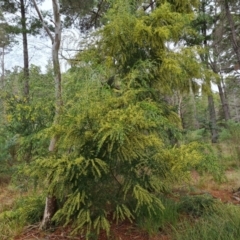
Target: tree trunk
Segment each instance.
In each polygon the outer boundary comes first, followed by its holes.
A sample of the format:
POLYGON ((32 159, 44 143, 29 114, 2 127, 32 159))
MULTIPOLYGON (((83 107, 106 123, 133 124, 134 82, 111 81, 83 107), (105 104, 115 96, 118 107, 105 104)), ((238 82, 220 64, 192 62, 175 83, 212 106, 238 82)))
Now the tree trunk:
POLYGON ((216 115, 215 110, 213 97, 212 95, 208 95, 208 105, 209 109, 210 123, 211 137, 212 143, 217 143, 218 139, 218 134, 216 120, 216 115))
POLYGON ((1 65, 1 73, 2 71, 1 76, 1 89, 4 89, 5 85, 5 83, 4 79, 5 75, 4 76, 5 72, 5 48, 3 45, 2 50, 1 65))
MULTIPOLYGON (((216 115, 212 93, 209 93, 208 96, 208 101, 209 117, 210 123, 211 137, 212 143, 217 143, 218 137, 217 125, 216 120, 216 115)), ((207 23, 206 18, 202 27, 202 34, 204 38, 203 41, 203 45, 206 51, 208 49, 207 28, 207 23)), ((202 59, 208 70, 209 66, 209 60, 208 51, 205 52, 202 58, 202 59)), ((202 10, 205 15, 206 12, 206 6, 207 2, 206 1, 202 1, 202 10)), ((208 86, 209 91, 212 92, 211 89, 211 84, 210 79, 206 79, 208 86)))
POLYGON ((23 41, 23 47, 24 65, 24 69, 23 67, 24 75, 24 95, 27 99, 29 96, 29 64, 28 47, 27 32, 26 23, 26 19, 25 4, 24 0, 20 0, 21 16, 22 33, 23 41))
POLYGON ((218 85, 219 94, 221 102, 224 115, 224 119, 227 121, 231 119, 230 114, 229 106, 226 97, 225 99, 225 95, 223 89, 220 82, 219 84, 218 82, 217 87, 218 85))
POLYGON ((48 196, 46 199, 45 204, 44 217, 42 222, 40 228, 44 230, 50 229, 52 226, 52 222, 51 220, 54 214, 56 213, 57 209, 57 200, 55 196, 48 196))
MULTIPOLYGON (((34 6, 43 25, 46 31, 52 42, 52 56, 54 76, 55 86, 55 113, 53 125, 58 124, 59 120, 59 116, 60 116, 63 103, 62 100, 61 77, 61 72, 59 60, 59 51, 61 40, 61 35, 62 31, 61 26, 60 11, 59 4, 58 0, 52 0, 53 15, 54 17, 55 32, 54 37, 51 33, 48 27, 45 24, 41 12, 40 12, 35 0, 33 0, 34 6)), ((49 229, 51 226, 51 220, 57 209, 57 200, 53 192, 48 195, 46 199, 46 202, 44 214, 42 222, 40 226, 41 229, 49 229)), ((53 136, 50 142, 49 147, 49 151, 52 152, 56 151, 56 144, 58 139, 57 136, 53 136)))
MULTIPOLYGON (((58 124, 62 106, 63 104, 62 100, 61 85, 61 73, 59 59, 59 51, 61 40, 61 22, 60 15, 59 0, 52 0, 52 4, 54 20, 55 30, 54 37, 51 33, 48 27, 45 25, 43 17, 37 5, 35 0, 33 0, 34 6, 38 14, 39 18, 52 42, 52 57, 54 74, 55 88, 55 113, 53 125, 58 124)), ((55 213, 57 209, 57 200, 53 192, 47 196, 44 214, 42 222, 40 226, 41 229, 49 229, 52 223, 51 220, 55 213)), ((49 152, 56 152, 56 144, 58 139, 57 136, 53 136, 50 142, 49 147, 49 152)))
POLYGON ((197 114, 196 103, 193 90, 192 84, 192 80, 190 78, 189 80, 189 91, 190 97, 191 107, 193 111, 192 122, 193 120, 193 125, 194 129, 199 129, 199 123, 197 119, 197 114))
POLYGON ((234 21, 231 14, 229 7, 229 0, 224 0, 224 11, 225 9, 227 19, 230 26, 231 32, 230 38, 231 40, 232 46, 237 58, 238 63, 240 66, 240 45, 238 43, 237 36, 237 32, 235 26, 234 21))

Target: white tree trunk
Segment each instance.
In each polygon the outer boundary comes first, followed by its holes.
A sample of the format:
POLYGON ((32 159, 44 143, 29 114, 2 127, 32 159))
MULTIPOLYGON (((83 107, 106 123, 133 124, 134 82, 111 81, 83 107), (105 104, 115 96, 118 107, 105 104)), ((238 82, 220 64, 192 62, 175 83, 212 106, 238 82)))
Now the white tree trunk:
MULTIPOLYGON (((54 20, 55 32, 52 36, 51 32, 45 23, 42 15, 37 5, 35 0, 33 0, 34 5, 40 19, 46 31, 52 42, 52 57, 54 74, 55 88, 55 115, 53 125, 58 124, 60 114, 63 103, 62 104, 61 83, 61 73, 59 59, 59 50, 61 42, 61 33, 62 29, 61 28, 60 9, 58 0, 52 0, 52 4, 54 20)), ((40 226, 41 229, 49 229, 51 226, 51 220, 57 209, 57 203, 56 198, 52 192, 46 199, 45 209, 43 218, 42 222, 40 226)), ((49 147, 49 151, 52 152, 56 151, 57 136, 53 136, 50 142, 49 147)))

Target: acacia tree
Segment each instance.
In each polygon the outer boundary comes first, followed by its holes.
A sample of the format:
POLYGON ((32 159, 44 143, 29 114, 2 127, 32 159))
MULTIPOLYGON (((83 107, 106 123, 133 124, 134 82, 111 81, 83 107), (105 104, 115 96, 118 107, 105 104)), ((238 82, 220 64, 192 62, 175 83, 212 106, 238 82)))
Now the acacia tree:
POLYGON ((179 133, 179 117, 165 101, 164 95, 172 94, 174 90, 188 82, 190 77, 199 72, 199 65, 192 61, 188 62, 192 74, 182 68, 185 51, 175 52, 165 46, 167 41, 178 42, 183 33, 189 30, 188 25, 193 16, 190 12, 186 13, 184 6, 181 11, 174 11, 174 5, 169 3, 163 3, 150 13, 139 11, 130 4, 136 1, 121 0, 114 3, 107 16, 107 24, 100 30, 98 42, 79 54, 80 64, 68 72, 68 81, 65 87, 66 98, 62 116, 55 130, 58 140, 58 154, 52 155, 44 159, 40 159, 35 162, 35 174, 42 177, 47 175, 48 186, 50 191, 54 192, 56 199, 61 202, 61 206, 52 219, 67 223, 74 223, 75 231, 82 230, 90 234, 93 229, 98 233, 102 228, 109 234, 110 226, 110 218, 117 221, 137 219, 143 217, 150 217, 162 211, 162 204, 157 195, 172 181, 181 179, 188 164, 193 164, 201 158, 194 149, 196 145, 171 148, 176 137, 179 133))
MULTIPOLYGON (((60 9, 58 0, 52 0, 53 18, 55 29, 54 35, 50 30, 46 24, 35 0, 33 0, 34 6, 36 10, 40 20, 42 22, 43 26, 47 33, 52 43, 52 57, 53 67, 55 86, 55 114, 53 126, 54 125, 58 124, 59 119, 63 103, 62 101, 61 78, 61 72, 59 58, 59 50, 61 42, 61 38, 62 30, 61 26, 60 9)), ((52 216, 56 213, 56 199, 53 192, 46 198, 46 202, 43 220, 41 225, 41 229, 42 228, 46 229, 50 227, 51 221, 52 216)), ((56 147, 57 137, 55 134, 50 141, 49 150, 50 152, 54 152, 56 147)))

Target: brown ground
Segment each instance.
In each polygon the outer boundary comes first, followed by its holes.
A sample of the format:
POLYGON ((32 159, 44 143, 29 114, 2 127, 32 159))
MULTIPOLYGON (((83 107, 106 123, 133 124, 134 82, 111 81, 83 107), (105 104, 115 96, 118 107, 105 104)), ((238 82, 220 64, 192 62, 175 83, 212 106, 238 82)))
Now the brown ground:
MULTIPOLYGON (((147 233, 134 226, 127 223, 121 223, 123 224, 116 225, 116 224, 112 225, 111 230, 111 235, 110 239, 113 240, 170 240, 170 238, 165 234, 160 232, 155 236, 149 237, 147 233)), ((85 237, 83 235, 78 236, 74 236, 74 237, 69 234, 69 230, 66 228, 59 228, 55 230, 55 231, 51 233, 41 232, 38 230, 38 226, 32 226, 25 230, 25 232, 21 235, 13 239, 16 240, 71 240, 85 240, 85 237)), ((98 239, 99 240, 106 240, 109 238, 107 238, 105 233, 101 233, 98 239)))
MULTIPOLYGON (((225 173, 229 181, 220 185, 218 185, 210 179, 205 182, 201 182, 201 178, 197 172, 192 172, 192 184, 199 189, 199 193, 204 192, 208 192, 214 197, 220 200, 225 203, 239 204, 240 202, 233 198, 233 189, 237 189, 240 185, 240 181, 239 172, 237 174, 233 171, 229 171, 225 173), (236 181, 236 176, 238 177, 236 181)), ((112 224, 111 231, 111 240, 171 240, 164 232, 160 232, 155 236, 149 237, 147 233, 133 225, 126 222, 119 224, 112 224)), ((24 232, 13 240, 71 240, 85 240, 84 236, 77 236, 73 237, 69 235, 70 230, 67 228, 59 228, 52 232, 47 233, 39 231, 38 226, 29 226, 24 232)), ((101 233, 98 240, 106 240, 107 238, 104 233, 101 233)), ((194 194, 199 194, 195 192, 194 194)))

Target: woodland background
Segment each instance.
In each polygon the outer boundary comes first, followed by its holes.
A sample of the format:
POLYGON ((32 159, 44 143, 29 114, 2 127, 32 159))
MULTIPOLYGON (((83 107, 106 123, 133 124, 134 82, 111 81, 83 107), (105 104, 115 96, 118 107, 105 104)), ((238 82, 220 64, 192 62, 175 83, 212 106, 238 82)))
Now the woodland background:
POLYGON ((41 10, 42 0, 0 0, 0 54, 1 60, 0 117, 0 177, 3 202, 0 206, 0 239, 16 239, 31 225, 39 233, 46 234, 59 228, 67 229, 61 238, 97 239, 103 236, 110 239, 118 239, 111 227, 125 223, 146 232, 148 238, 161 234, 170 239, 239 239, 240 216, 238 207, 231 203, 224 204, 207 193, 199 192, 200 185, 192 187, 192 174, 196 173, 210 183, 225 184, 229 183, 227 171, 239 172, 240 156, 240 38, 240 0, 78 0, 51 0, 51 11, 41 10), (32 36, 48 39, 52 47, 51 52, 43 66, 33 65, 29 56, 29 40, 32 36), (6 57, 18 44, 23 46, 23 66, 17 65, 11 69, 6 68, 6 57), (65 40, 72 29, 82 37, 75 39, 71 33, 68 40, 69 46, 63 45, 63 31, 65 40), (68 64, 67 71, 61 71, 62 63, 68 64))

